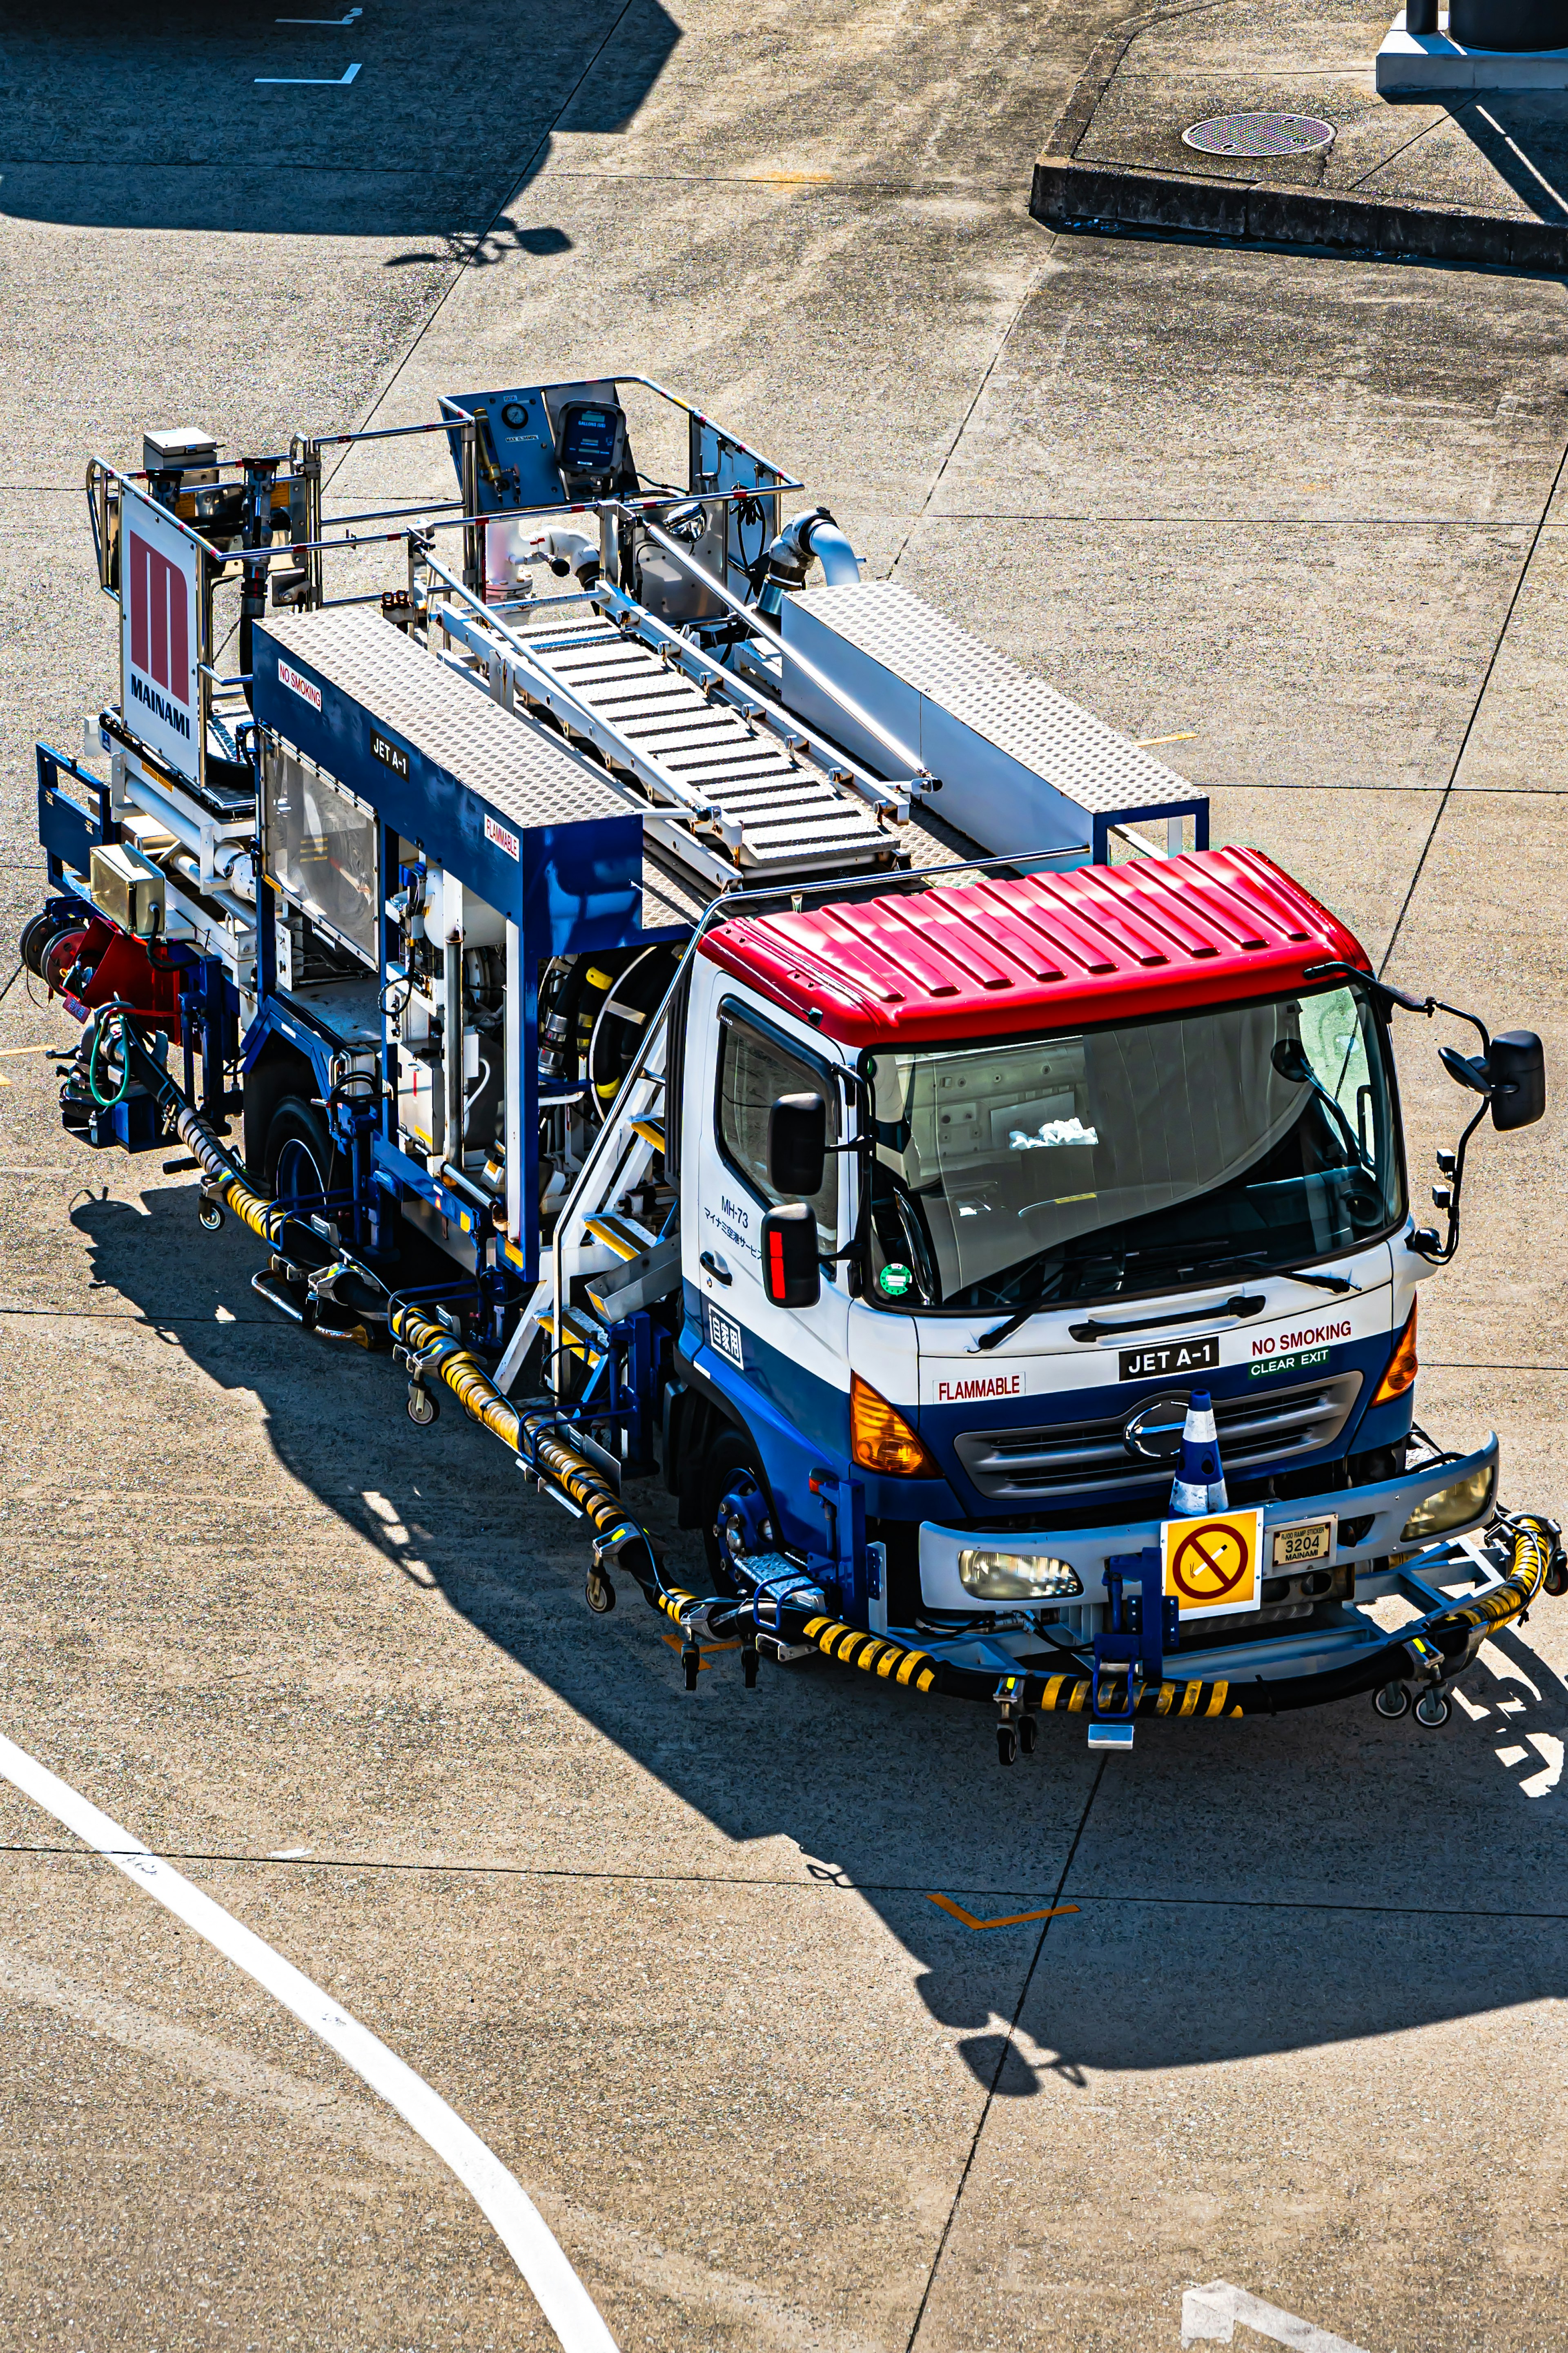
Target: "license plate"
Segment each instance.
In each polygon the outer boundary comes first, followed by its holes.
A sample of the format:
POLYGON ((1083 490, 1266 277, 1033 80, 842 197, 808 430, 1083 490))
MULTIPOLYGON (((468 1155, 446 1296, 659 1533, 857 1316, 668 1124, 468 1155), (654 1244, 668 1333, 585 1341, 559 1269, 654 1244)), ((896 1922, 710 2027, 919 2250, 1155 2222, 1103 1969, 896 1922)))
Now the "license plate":
POLYGON ((1119 1351, 1119 1379, 1123 1382, 1138 1379, 1180 1377, 1192 1373, 1216 1368, 1220 1363, 1218 1335, 1206 1335, 1119 1351))
POLYGON ((1271 1565, 1276 1568, 1293 1567, 1327 1559, 1334 1549, 1335 1519, 1330 1518, 1283 1528, 1276 1528, 1272 1533, 1271 1565))

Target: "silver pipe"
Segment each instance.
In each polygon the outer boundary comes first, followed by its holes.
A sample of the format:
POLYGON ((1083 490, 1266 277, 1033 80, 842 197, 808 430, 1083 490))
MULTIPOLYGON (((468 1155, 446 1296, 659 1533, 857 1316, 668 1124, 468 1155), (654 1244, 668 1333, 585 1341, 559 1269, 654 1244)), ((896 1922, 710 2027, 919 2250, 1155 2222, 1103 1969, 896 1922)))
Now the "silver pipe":
MULTIPOLYGON (((463 1150, 463 1103, 462 934, 455 928, 447 934, 444 954, 444 1000, 445 1028, 443 1066, 445 1110, 443 1153, 460 1168, 463 1150)), ((448 883, 443 875, 443 898, 448 883)))
POLYGON ((824 694, 886 750, 909 778, 920 782, 931 775, 921 759, 797 649, 786 646, 783 636, 760 617, 756 610, 732 593, 726 585, 655 525, 643 523, 647 538, 671 556, 692 578, 717 596, 727 607, 745 621, 754 633, 796 666, 824 694))

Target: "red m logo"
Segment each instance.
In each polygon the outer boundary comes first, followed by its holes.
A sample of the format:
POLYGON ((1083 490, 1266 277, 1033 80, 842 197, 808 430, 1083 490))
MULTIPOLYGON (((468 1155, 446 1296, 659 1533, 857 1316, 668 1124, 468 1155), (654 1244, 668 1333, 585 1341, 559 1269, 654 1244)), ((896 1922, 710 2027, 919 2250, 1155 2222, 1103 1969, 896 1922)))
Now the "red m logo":
POLYGON ((132 665, 148 674, 175 700, 188 707, 189 657, 188 586, 184 573, 132 532, 129 535, 132 649, 132 665))

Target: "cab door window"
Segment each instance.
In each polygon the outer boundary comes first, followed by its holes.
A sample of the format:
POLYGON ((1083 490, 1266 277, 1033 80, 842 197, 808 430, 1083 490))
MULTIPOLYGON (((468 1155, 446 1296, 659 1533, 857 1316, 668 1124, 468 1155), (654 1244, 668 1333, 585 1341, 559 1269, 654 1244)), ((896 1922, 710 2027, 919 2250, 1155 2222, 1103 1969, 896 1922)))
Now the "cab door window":
MULTIPOLYGON (((717 1124, 721 1155, 754 1194, 771 1208, 796 1197, 782 1195, 770 1184, 766 1164, 770 1107, 780 1094, 816 1093, 826 1105, 826 1134, 829 1145, 839 1141, 837 1092, 826 1069, 791 1050, 781 1039, 727 1007, 721 1010, 717 1124)), ((822 1187, 809 1199, 825 1254, 837 1247, 838 1160, 830 1155, 826 1165, 822 1187)))

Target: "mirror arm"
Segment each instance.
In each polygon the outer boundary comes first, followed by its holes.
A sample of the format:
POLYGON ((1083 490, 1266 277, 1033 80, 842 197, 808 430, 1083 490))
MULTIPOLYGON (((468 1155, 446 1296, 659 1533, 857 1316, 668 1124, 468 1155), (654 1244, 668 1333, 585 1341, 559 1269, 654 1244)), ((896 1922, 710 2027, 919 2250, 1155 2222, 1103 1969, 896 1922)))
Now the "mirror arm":
POLYGON ((1467 1023, 1477 1030, 1481 1040, 1483 1060, 1489 1055, 1491 1041, 1487 1027, 1479 1017, 1464 1009, 1431 998, 1427 1003, 1427 1011, 1442 1011, 1467 1023))
POLYGON ((1420 997, 1400 988, 1344 960, 1335 959, 1326 961, 1303 968, 1302 979, 1310 980, 1342 975, 1361 984, 1373 996, 1385 1016, 1395 1007, 1430 1018, 1437 1007, 1437 1001, 1431 997, 1420 997))
POLYGON ((1447 1212, 1447 1229, 1444 1242, 1436 1248, 1418 1248, 1414 1236, 1407 1244, 1433 1266, 1445 1265, 1452 1260, 1458 1249, 1459 1237, 1460 1203, 1468 1145, 1478 1126, 1489 1110, 1491 1098, 1489 1092, 1481 1102, 1476 1113, 1463 1132, 1456 1151, 1450 1198, 1447 1212))

